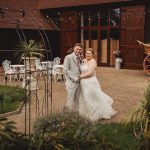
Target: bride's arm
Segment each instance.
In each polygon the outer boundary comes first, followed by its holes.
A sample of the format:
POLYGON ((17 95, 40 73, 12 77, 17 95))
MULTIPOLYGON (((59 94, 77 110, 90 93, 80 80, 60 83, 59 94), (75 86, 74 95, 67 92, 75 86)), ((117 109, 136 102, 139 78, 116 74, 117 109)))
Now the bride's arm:
POLYGON ((87 72, 83 73, 80 75, 80 79, 91 77, 94 73, 97 66, 97 64, 95 60, 92 60, 88 65, 89 67, 87 72))

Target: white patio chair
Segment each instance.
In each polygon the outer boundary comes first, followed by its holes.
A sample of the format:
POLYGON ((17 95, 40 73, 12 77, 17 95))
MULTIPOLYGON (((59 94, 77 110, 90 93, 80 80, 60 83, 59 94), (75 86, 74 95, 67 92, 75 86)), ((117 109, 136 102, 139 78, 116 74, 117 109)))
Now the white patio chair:
POLYGON ((11 67, 11 61, 6 60, 2 62, 2 65, 5 73, 5 77, 4 80, 6 81, 7 80, 7 76, 9 76, 9 81, 11 82, 12 77, 15 79, 17 79, 17 71, 11 67))
POLYGON ((25 67, 23 66, 24 67, 20 67, 19 72, 19 80, 22 79, 22 81, 25 77, 25 67))
POLYGON ((59 65, 61 60, 61 58, 57 57, 55 57, 54 60, 54 65, 59 65))
POLYGON ((54 65, 52 71, 52 75, 55 82, 60 80, 62 80, 60 81, 65 80, 65 76, 63 70, 63 68, 60 68, 56 66, 58 65, 54 65))
MULTIPOLYGON (((46 69, 41 63, 39 58, 36 58, 35 61, 35 68, 36 66, 35 77, 37 74, 37 72, 40 72, 40 78, 42 75, 42 71, 45 71, 46 69)), ((44 72, 44 74, 45 74, 45 73, 44 72)))

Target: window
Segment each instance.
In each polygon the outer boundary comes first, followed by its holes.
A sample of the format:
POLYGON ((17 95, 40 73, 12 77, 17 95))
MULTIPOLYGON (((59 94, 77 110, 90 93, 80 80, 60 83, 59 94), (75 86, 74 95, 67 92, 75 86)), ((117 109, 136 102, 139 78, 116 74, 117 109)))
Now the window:
POLYGON ((89 12, 84 12, 83 15, 83 25, 85 26, 89 26, 89 12))
POLYGON ((114 29, 110 29, 110 64, 111 66, 115 64, 115 59, 113 55, 113 52, 117 50, 118 48, 119 50, 119 29, 117 28, 112 28, 114 29))
POLYGON ((84 30, 83 33, 83 37, 84 45, 84 49, 89 48, 89 39, 90 41, 89 34, 89 30, 84 30))
POLYGON ((119 49, 119 35, 120 15, 120 8, 113 8, 109 9, 94 9, 93 11, 91 10, 84 12, 81 13, 83 14, 81 17, 81 40, 84 46, 84 49, 91 47, 92 48, 95 50, 95 57, 98 63, 99 64, 110 65, 114 65, 114 62, 112 52, 117 49, 119 49))
POLYGON ((114 9, 110 9, 110 25, 117 26, 115 25, 119 25, 120 17, 120 9, 118 8, 114 9))
POLYGON ((99 15, 98 11, 94 12, 90 12, 90 26, 98 26, 98 19, 99 15))
POLYGON ((107 26, 108 25, 109 11, 108 9, 103 9, 105 10, 100 10, 100 26, 107 26))
POLYGON ((91 30, 91 48, 95 49, 94 50, 94 56, 96 60, 99 58, 97 58, 98 44, 98 30, 91 30))
POLYGON ((100 62, 103 63, 107 63, 107 55, 108 47, 107 49, 108 41, 107 35, 108 31, 106 30, 101 30, 100 34, 101 36, 101 42, 100 40, 101 48, 101 56, 100 54, 101 58, 100 56, 100 62))

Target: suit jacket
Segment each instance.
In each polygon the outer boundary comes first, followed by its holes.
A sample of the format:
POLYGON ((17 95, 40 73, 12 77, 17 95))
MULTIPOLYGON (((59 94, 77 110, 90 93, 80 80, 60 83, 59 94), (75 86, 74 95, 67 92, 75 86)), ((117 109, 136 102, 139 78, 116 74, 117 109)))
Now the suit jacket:
POLYGON ((73 53, 66 56, 64 60, 63 68, 66 78, 66 88, 74 88, 74 87, 79 85, 79 83, 75 83, 76 77, 78 77, 80 74, 80 69, 78 64, 77 63, 76 57, 77 57, 74 52, 73 53))

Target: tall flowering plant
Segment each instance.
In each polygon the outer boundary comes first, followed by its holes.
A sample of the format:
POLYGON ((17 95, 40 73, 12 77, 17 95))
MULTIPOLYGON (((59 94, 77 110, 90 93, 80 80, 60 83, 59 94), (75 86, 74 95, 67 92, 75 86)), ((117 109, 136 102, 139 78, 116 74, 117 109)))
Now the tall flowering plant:
POLYGON ((123 61, 121 57, 121 51, 119 50, 117 50, 113 52, 113 54, 115 57, 115 69, 120 69, 121 67, 121 63, 122 65, 123 61))
POLYGON ((119 50, 117 50, 112 53, 116 58, 119 57, 120 59, 121 55, 121 51, 119 50))

